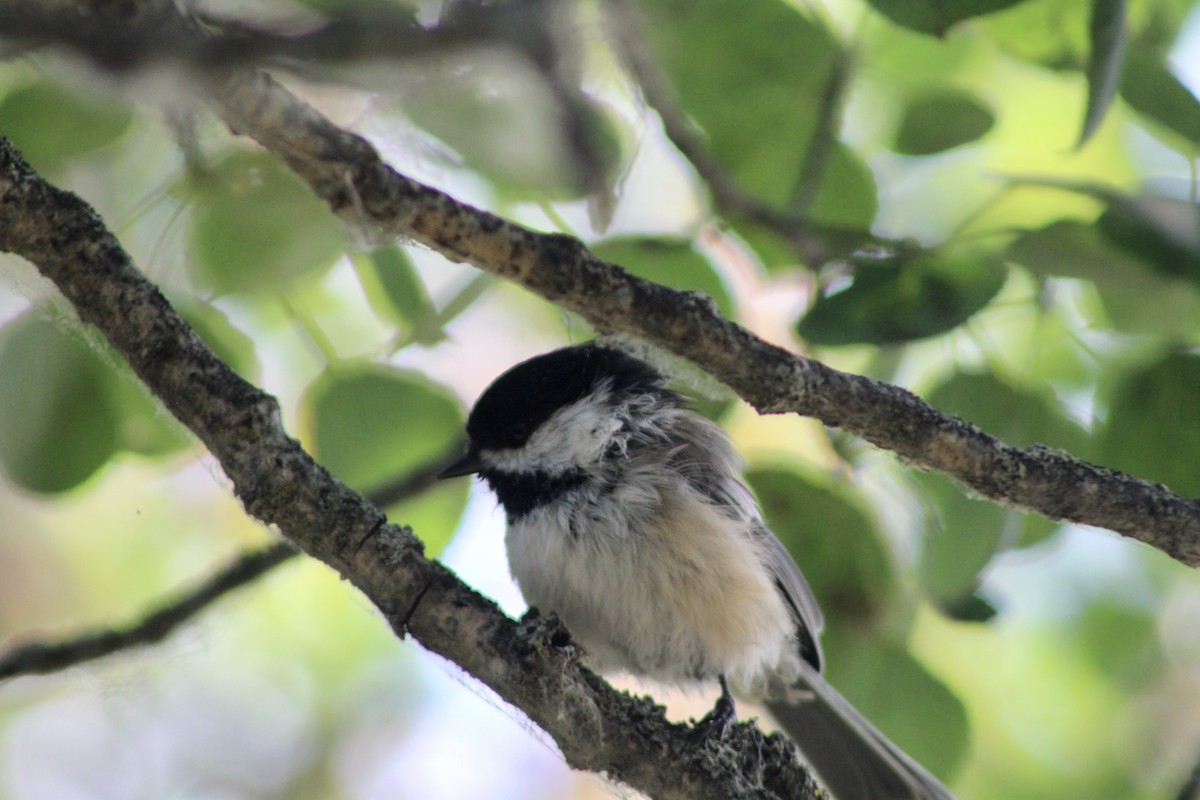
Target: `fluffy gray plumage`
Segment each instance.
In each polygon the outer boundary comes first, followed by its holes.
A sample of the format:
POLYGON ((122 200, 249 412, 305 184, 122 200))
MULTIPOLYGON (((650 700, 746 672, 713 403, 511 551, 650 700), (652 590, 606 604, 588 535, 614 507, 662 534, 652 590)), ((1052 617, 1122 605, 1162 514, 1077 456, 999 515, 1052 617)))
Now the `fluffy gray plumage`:
POLYGON ((508 515, 506 546, 511 571, 529 605, 558 613, 584 651, 587 663, 599 671, 624 671, 672 684, 726 679, 737 694, 763 700, 839 800, 953 800, 939 782, 886 739, 820 676, 822 616, 811 590, 788 552, 762 522, 755 500, 738 477, 740 462, 723 429, 685 408, 650 366, 614 348, 585 344, 536 357, 509 370, 484 392, 469 419, 470 452, 445 474, 479 473, 497 494, 508 515))

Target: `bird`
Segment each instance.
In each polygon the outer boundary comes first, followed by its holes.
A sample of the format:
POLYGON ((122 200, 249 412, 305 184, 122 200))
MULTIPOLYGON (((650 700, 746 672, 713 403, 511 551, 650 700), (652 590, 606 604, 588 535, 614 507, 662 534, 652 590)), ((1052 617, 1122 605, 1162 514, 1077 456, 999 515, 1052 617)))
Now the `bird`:
POLYGON ((506 370, 482 392, 467 417, 467 452, 440 472, 442 478, 477 474, 493 492, 506 517, 505 547, 511 573, 528 605, 557 614, 583 652, 584 663, 598 673, 627 673, 667 685, 691 686, 715 681, 722 691, 709 720, 727 728, 735 716, 734 695, 762 701, 837 800, 954 800, 954 796, 929 772, 885 737, 824 679, 820 636, 824 620, 812 590, 788 551, 764 523, 757 502, 740 477, 741 461, 723 428, 690 409, 657 368, 612 342, 590 341, 539 354, 506 370))

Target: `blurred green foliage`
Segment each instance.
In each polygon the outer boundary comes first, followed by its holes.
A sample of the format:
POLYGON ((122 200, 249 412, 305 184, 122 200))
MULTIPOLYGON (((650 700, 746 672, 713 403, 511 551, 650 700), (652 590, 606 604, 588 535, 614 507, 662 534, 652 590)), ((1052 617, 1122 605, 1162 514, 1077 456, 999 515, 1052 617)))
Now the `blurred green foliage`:
POLYGON ((11 80, 0 104, 0 118, 3 122, 5 136, 20 144, 24 156, 33 166, 46 175, 55 175, 72 159, 84 156, 113 142, 129 129, 134 117, 132 109, 123 103, 110 101, 84 89, 41 77, 11 80))
POLYGON ((903 110, 903 116, 896 133, 893 148, 898 153, 915 156, 927 156, 976 141, 986 134, 994 125, 994 116, 982 102, 968 93, 955 90, 940 90, 912 98, 903 110))
MULTIPOLYGON (((1185 60, 1196 51, 1194 0, 975 0, 971 2, 635 0, 646 52, 673 105, 648 109, 605 25, 625 4, 562 5, 568 42, 554 55, 466 45, 435 57, 361 66, 305 64, 303 75, 326 84, 310 94, 378 143, 396 166, 509 219, 579 234, 605 259, 659 283, 709 295, 720 312, 837 367, 898 383, 1014 446, 1047 445, 1200 497, 1200 212, 1195 174, 1200 106, 1185 60), (704 165, 689 165, 666 139, 658 115, 684 121, 727 181, 777 219, 735 203, 718 206, 704 165)), ((810 578, 828 618, 825 646, 832 681, 887 733, 970 800, 1025 798, 1171 798, 1200 755, 1195 675, 1200 673, 1200 585, 1191 571, 1154 552, 974 497, 944 475, 919 473, 829 431, 789 440, 763 419, 741 422, 720 393, 700 385, 698 401, 748 442, 748 479, 770 523, 810 578)), ((280 398, 288 424, 334 474, 364 492, 411 477, 456 449, 468 400, 512 359, 592 334, 577 318, 408 243, 377 243, 370 228, 339 220, 280 162, 203 115, 161 114, 162 85, 112 76, 101 84, 48 53, 0 66, 0 135, 10 137, 44 175, 92 202, 138 262, 221 358, 280 398)), ((264 535, 246 520, 195 444, 144 391, 122 363, 17 263, 5 258, 0 320, 0 637, 50 626, 120 619, 264 535)), ((54 752, 56 708, 96 722, 79 750, 108 760, 120 741, 142 742, 167 719, 207 719, 217 734, 199 744, 186 724, 171 728, 172 777, 249 796, 369 796, 359 779, 388 769, 372 748, 414 746, 425 685, 406 649, 322 566, 297 562, 242 593, 212 625, 210 645, 153 675, 156 716, 131 734, 93 708, 69 677, 26 695, 0 685, 0 799, 32 797, 25 741, 54 752), (266 720, 244 740, 221 739, 244 707, 266 720), (275 759, 279 771, 236 770, 275 759), (256 758, 247 741, 272 742, 256 758)), ((469 482, 457 480, 386 509, 440 554, 465 515, 469 482)), ((279 16, 331 4, 266 1, 279 16)), ((529 41, 558 34, 532 19, 529 41)), ((109 662, 103 680, 134 684, 109 662)), ((446 3, 445 18, 470 12, 469 4, 446 3)), ((332 4, 366 13, 376 5, 332 4)))
POLYGON ((43 492, 63 491, 87 479, 116 453, 120 414, 115 403, 114 376, 87 346, 57 324, 27 316, 5 327, 0 352, 0 373, 6 377, 0 385, 0 405, 5 411, 0 436, 0 459, 13 480, 30 489, 43 492))
POLYGON ((275 292, 291 280, 329 268, 347 247, 341 226, 333 215, 286 166, 263 152, 236 152, 208 168, 189 173, 177 188, 190 204, 189 259, 197 285, 222 293, 275 292))
POLYGON ((844 345, 858 343, 885 345, 925 338, 957 328, 988 304, 1004 284, 1005 271, 992 254, 985 252, 930 250, 904 251, 883 259, 865 258, 856 262, 853 282, 843 288, 831 287, 829 292, 819 297, 797 325, 797 332, 808 342, 818 345, 844 345))

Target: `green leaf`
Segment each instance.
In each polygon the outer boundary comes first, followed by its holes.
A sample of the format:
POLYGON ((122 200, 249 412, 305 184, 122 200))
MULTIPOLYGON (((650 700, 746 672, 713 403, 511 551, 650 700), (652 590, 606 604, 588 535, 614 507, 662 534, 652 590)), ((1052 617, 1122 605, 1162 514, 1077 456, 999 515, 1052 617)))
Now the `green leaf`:
POLYGON ((832 625, 825 638, 828 665, 827 674, 833 684, 897 746, 932 772, 944 778, 953 774, 967 754, 970 743, 970 728, 963 703, 946 685, 901 647, 882 643, 878 638, 832 625))
POLYGON ((380 317, 405 331, 411 340, 426 345, 435 344, 445 338, 438 312, 429 297, 423 283, 407 253, 400 246, 392 245, 364 254, 355 254, 352 260, 369 303, 380 317))
POLYGON ((267 153, 243 151, 228 157, 206 172, 190 176, 182 189, 193 196, 193 207, 188 237, 190 264, 198 281, 220 293, 275 291, 300 277, 327 269, 347 247, 341 223, 295 174, 267 153))
POLYGON ((883 612, 897 590, 895 568, 889 547, 864 503, 849 490, 814 477, 807 477, 792 469, 755 467, 746 472, 746 480, 760 501, 765 521, 793 555, 826 612, 843 619, 872 617, 883 612))
POLYGON ((456 479, 439 482, 412 498, 389 505, 386 509, 389 518, 411 527, 424 545, 426 554, 433 558, 441 553, 452 538, 467 504, 471 483, 470 479, 456 479))
POLYGON ((1010 244, 1005 253, 1005 259, 1022 265, 1037 275, 1045 277, 1055 276, 1080 278, 1102 283, 1109 279, 1110 274, 1120 281, 1132 273, 1146 270, 1146 264, 1102 236, 1094 226, 1070 220, 1056 221, 1043 228, 1023 233, 1010 244))
POLYGON ((373 280, 368 299, 381 315, 397 322, 404 322, 419 314, 429 312, 431 305, 427 293, 407 253, 400 246, 392 245, 364 254, 356 254, 352 259, 361 277, 364 273, 373 280))
POLYGON ((667 237, 626 236, 603 240, 591 246, 592 251, 601 259, 617 264, 637 276, 677 289, 703 292, 715 302, 722 315, 732 319, 734 314, 733 301, 720 276, 705 257, 696 251, 689 240, 667 237))
POLYGON ((1025 181, 1026 185, 1054 187, 1091 197, 1105 204, 1106 208, 1097 221, 1097 227, 1109 241, 1117 244, 1129 254, 1146 262, 1163 275, 1184 277, 1200 281, 1200 207, 1195 203, 1155 194, 1129 195, 1094 182, 1050 178, 1025 181))
POLYGON ((904 110, 893 144, 893 150, 906 155, 922 156, 941 152, 977 140, 986 134, 994 125, 994 114, 972 94, 957 90, 939 90, 910 99, 904 110))
POLYGON ((114 142, 130 128, 133 118, 131 111, 116 99, 103 97, 96 92, 84 93, 50 80, 39 79, 22 84, 11 90, 0 101, 0 134, 11 139, 21 150, 25 158, 40 172, 51 171, 67 160, 81 156, 114 142))
POLYGON ((1139 39, 1129 46, 1119 88, 1121 96, 1130 107, 1144 117, 1184 138, 1191 145, 1200 147, 1200 99, 1170 71, 1163 55, 1153 50, 1139 39))
MULTIPOLYGON (((751 220, 738 220, 736 226, 738 235, 752 248, 768 271, 792 268, 801 262, 801 256, 796 249, 776 228, 761 225, 751 220)), ((827 261, 837 261, 851 258, 860 250, 875 242, 868 225, 863 226, 851 224, 847 227, 821 227, 817 228, 827 261)), ((851 215, 856 217, 861 215, 863 209, 855 210, 854 189, 847 193, 848 204, 842 203, 833 196, 837 193, 825 191, 833 182, 827 179, 810 212, 810 218, 820 214, 828 218, 837 218, 844 208, 851 215)), ((872 194, 874 189, 873 177, 871 180, 872 194)))
POLYGON ((943 604, 940 610, 949 618, 959 622, 978 623, 989 623, 1000 613, 996 606, 987 598, 983 597, 980 593, 975 592, 959 597, 956 601, 943 604))
POLYGON ((116 451, 121 421, 114 398, 113 375, 92 349, 59 326, 28 313, 6 326, 0 334, 0 406, 0 463, 11 480, 34 492, 61 492, 79 485, 109 460, 116 451))
MULTIPOLYGON (((1036 514, 1021 512, 971 495, 968 489, 936 473, 923 473, 916 476, 924 495, 933 505, 923 544, 919 571, 924 591, 936 605, 949 613, 977 607, 972 598, 980 583, 980 574, 997 554, 1011 548, 1041 542, 1057 529, 1057 524, 1036 514)), ((956 373, 931 392, 927 398, 934 407, 978 425, 983 431, 1013 445, 1023 447, 1040 443, 1087 459, 1089 438, 1083 428, 1068 417, 1052 396, 1019 391, 989 374, 956 373)))
POLYGON ((1189 497, 1200 497, 1200 471, 1195 466, 1200 456, 1200 425, 1195 424, 1196 411, 1200 408, 1200 356, 1187 353, 1172 353, 1145 369, 1125 377, 1114 394, 1100 442, 1100 463, 1148 480, 1164 484, 1174 492, 1189 497))
POLYGON ((416 90, 405 93, 404 113, 409 119, 457 152, 467 167, 484 175, 509 200, 576 199, 611 187, 622 170, 624 141, 633 137, 626 133, 624 120, 600 101, 585 96, 571 97, 550 90, 536 72, 518 69, 510 62, 481 59, 473 62, 455 64, 453 70, 426 70, 416 90))
POLYGON ((572 117, 568 130, 564 131, 571 145, 572 157, 572 189, 577 193, 589 195, 613 191, 626 167, 626 149, 635 138, 623 116, 601 101, 586 95, 579 95, 571 100, 572 117))
POLYGON ((1108 285, 1098 286, 1101 304, 1114 329, 1128 333, 1158 336, 1170 341, 1187 341, 1193 339, 1200 330, 1200 292, 1195 285, 1179 280, 1159 280, 1147 272, 1140 278, 1135 278, 1124 286, 1108 285))
POLYGON ((860 260, 851 286, 820 297, 797 325, 798 334, 813 344, 838 345, 857 343, 887 344, 923 338, 946 332, 960 325, 985 306, 1003 285, 1006 273, 990 254, 959 250, 935 249, 900 254, 874 263, 860 260))
POLYGON ((839 49, 832 35, 791 5, 777 0, 741 0, 735 7, 721 0, 640 0, 645 34, 657 62, 672 86, 683 110, 706 134, 711 152, 744 189, 781 208, 792 196, 815 126, 825 90, 839 49))
POLYGON ((1090 50, 1089 27, 1092 0, 1033 0, 1019 3, 1009 10, 980 21, 979 26, 993 37, 1008 54, 1024 61, 1057 70, 1080 70, 1087 63, 1090 50))
MULTIPOLYGON (((1056 70, 1084 70, 1095 59, 1097 35, 1117 17, 1116 0, 1104 0, 1102 8, 1097 9, 1097 0, 1025 0, 1011 9, 979 20, 977 24, 980 31, 991 35, 1007 53, 1024 61, 1056 70)), ((1140 39, 1144 45, 1163 52, 1174 44, 1184 23, 1195 7, 1191 0, 1140 0, 1126 4, 1125 36, 1130 39, 1140 39)), ((1110 46, 1102 43, 1099 52, 1104 52, 1110 46)), ((1113 27, 1108 33, 1117 34, 1113 27)))
MULTIPOLYGON (((874 174, 858 154, 839 142, 836 146, 825 172, 817 195, 807 214, 808 221, 820 226, 831 226, 850 230, 853 237, 855 231, 869 232, 878 210, 878 194, 874 174)), ((832 232, 823 235, 824 240, 834 243, 838 237, 832 232)), ((739 223, 739 231, 745 227, 744 223, 739 223)))
POLYGON ((1002 507, 993 502, 969 495, 965 487, 938 473, 927 473, 916 476, 916 482, 929 511, 923 536, 917 573, 922 592, 935 607, 956 618, 981 585, 981 575, 997 555, 1023 544, 1031 545, 1046 538, 1056 529, 1055 525, 1044 519, 1002 507))
POLYGON ((1162 336, 1172 339, 1188 338, 1200 329, 1200 286, 1180 278, 1164 275, 1138 256, 1104 236, 1096 226, 1070 221, 1060 221, 1041 229, 1024 233, 1009 246, 1006 258, 1022 265, 1041 276, 1061 276, 1086 279, 1093 282, 1113 327, 1124 332, 1162 336))
POLYGON ((1067 451, 1082 458, 1088 457, 1089 435, 1080 425, 1066 415, 1061 405, 1049 392, 1038 394, 1018 390, 990 374, 958 372, 953 375, 929 393, 927 400, 936 407, 975 424, 988 433, 1018 447, 1040 444, 1067 451))
POLYGON ((125 362, 114 356, 113 388, 115 405, 119 409, 118 442, 119 449, 150 457, 163 457, 189 446, 194 440, 188 430, 169 413, 132 372, 125 362))
MULTIPOLYGON (((818 233, 829 260, 848 257, 865 244, 873 240, 870 230, 878 210, 878 195, 874 175, 864 161, 849 148, 839 142, 835 146, 824 173, 816 196, 806 213, 807 220, 818 233)), ((764 226, 752 219, 734 218, 733 223, 739 236, 753 249, 766 269, 772 271, 796 266, 801 258, 794 244, 781 235, 777 228, 764 226)))
POLYGON ((1157 195, 1130 196, 1113 193, 1108 199, 1108 207, 1097 222, 1098 228, 1112 241, 1123 247, 1126 251, 1146 261, 1155 269, 1165 275, 1184 277, 1200 283, 1200 206, 1190 202, 1157 195))
POLYGON ((302 401, 306 416, 311 420, 316 454, 331 473, 353 487, 365 492, 397 479, 451 452, 462 437, 465 420, 460 405, 452 393, 417 373, 372 365, 331 368, 321 375, 307 390, 302 401))
POLYGON ((1075 626, 1082 646, 1090 655, 1090 661, 1102 670, 1111 680, 1137 692, 1154 676, 1162 675, 1165 654, 1161 645, 1160 630, 1161 621, 1155 611, 1157 605, 1121 603, 1124 598, 1118 597, 1096 598, 1082 608, 1075 626))
MULTIPOLYGON (((639 0, 647 41, 682 110, 704 133, 708 150, 739 187, 768 205, 783 210, 794 201, 835 70, 846 69, 840 45, 832 34, 793 5, 775 0, 742 0, 735 8, 719 0, 639 0)), ((879 208, 873 172, 857 154, 837 141, 821 166, 821 180, 806 214, 813 223, 868 231, 879 208)), ((733 218, 732 223, 769 269, 797 263, 794 247, 750 220, 733 218)))
POLYGON ((916 31, 940 36, 956 23, 969 18, 985 15, 1018 4, 1024 0, 956 0, 950 3, 943 0, 868 0, 869 4, 882 14, 898 24, 916 31))
MULTIPOLYGON (((334 476, 365 493, 411 475, 453 454, 463 437, 464 416, 460 403, 449 391, 414 372, 373 365, 358 365, 333 368, 325 372, 306 390, 300 407, 313 437, 315 454, 334 476)), ((439 485, 415 498, 392 507, 394 520, 413 525, 432 553, 441 548, 451 535, 465 504, 470 482, 465 480, 439 485)))
POLYGON ((1089 29, 1091 49, 1086 73, 1088 82, 1088 100, 1084 120, 1077 147, 1082 147, 1101 124, 1117 92, 1126 50, 1127 33, 1125 0, 1093 0, 1089 29))
POLYGON ((1174 47, 1180 36, 1184 24, 1191 20, 1195 11, 1195 0, 1152 0, 1135 2, 1130 6, 1131 28, 1137 34, 1137 38, 1144 46, 1164 53, 1174 47))

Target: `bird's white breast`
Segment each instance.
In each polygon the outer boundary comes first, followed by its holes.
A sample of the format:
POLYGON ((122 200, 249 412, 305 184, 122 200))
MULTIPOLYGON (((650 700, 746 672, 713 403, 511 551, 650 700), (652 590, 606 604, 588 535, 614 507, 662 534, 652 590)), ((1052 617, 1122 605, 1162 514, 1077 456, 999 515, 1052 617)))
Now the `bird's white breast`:
POLYGON ((665 478, 661 469, 629 463, 621 481, 604 489, 589 484, 510 523, 506 540, 510 569, 529 605, 558 613, 584 650, 588 664, 601 671, 622 670, 669 682, 710 679, 722 674, 746 691, 757 691, 769 675, 790 678, 798 662, 791 617, 747 527, 755 522, 732 520, 677 479, 665 478))

